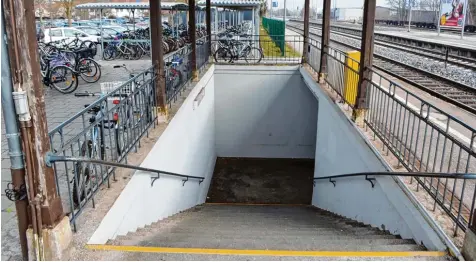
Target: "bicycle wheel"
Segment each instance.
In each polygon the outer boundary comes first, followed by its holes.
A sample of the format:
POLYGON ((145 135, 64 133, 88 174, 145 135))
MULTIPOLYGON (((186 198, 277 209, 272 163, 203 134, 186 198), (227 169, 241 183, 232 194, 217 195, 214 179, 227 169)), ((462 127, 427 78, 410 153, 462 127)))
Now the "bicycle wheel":
POLYGON ((95 43, 89 40, 85 40, 87 41, 82 42, 80 46, 80 48, 88 48, 92 49, 92 56, 94 57, 97 53, 97 47, 95 43))
POLYGON ((62 65, 54 67, 50 72, 49 77, 49 83, 57 90, 62 93, 69 93, 73 92, 77 89, 78 85, 78 79, 77 74, 72 68, 65 66, 62 65))
POLYGON ((137 45, 132 45, 131 48, 132 52, 131 57, 132 60, 140 60, 138 59, 142 58, 143 54, 143 50, 137 45))
MULTIPOLYGON (((89 168, 86 163, 77 162, 74 166, 74 170, 75 170, 72 182, 73 184, 73 202, 75 207, 81 206, 80 204, 87 196, 91 192, 90 179, 90 174, 91 172, 89 168)), ((81 147, 80 156, 85 157, 90 157, 92 154, 92 141, 88 140, 83 143, 81 147)))
POLYGON ((214 56, 215 62, 231 62, 233 58, 232 55, 231 51, 227 48, 221 47, 215 52, 214 56))
POLYGON ((259 63, 261 60, 263 56, 261 49, 254 47, 253 47, 246 51, 247 52, 244 56, 246 62, 249 63, 259 63))
POLYGON ((88 58, 84 58, 79 61, 78 70, 80 74, 80 76, 85 82, 89 83, 93 83, 97 82, 100 78, 102 73, 100 67, 98 63, 92 59, 88 58))
POLYGON ((103 52, 103 59, 107 61, 108 61, 112 60, 116 58, 116 54, 117 50, 112 46, 108 46, 103 52))

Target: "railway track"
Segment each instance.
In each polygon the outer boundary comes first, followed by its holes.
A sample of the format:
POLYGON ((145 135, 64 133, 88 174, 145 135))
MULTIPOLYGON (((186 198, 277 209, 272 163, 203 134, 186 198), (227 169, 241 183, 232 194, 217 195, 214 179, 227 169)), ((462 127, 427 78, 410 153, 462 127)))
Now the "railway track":
MULTIPOLYGON (((476 48, 472 47, 470 48, 446 45, 441 43, 437 43, 428 41, 412 39, 399 36, 393 36, 388 34, 380 33, 375 33, 375 40, 382 41, 392 44, 398 43, 398 45, 404 46, 409 48, 418 49, 428 53, 432 53, 440 55, 444 55, 448 54, 448 57, 469 62, 476 63, 476 48)), ((342 25, 331 24, 331 30, 354 35, 360 37, 362 30, 359 28, 346 27, 342 25)), ((310 26, 321 27, 320 23, 311 22, 310 26)), ((303 21, 297 20, 292 20, 291 22, 303 24, 303 21)))
MULTIPOLYGON (((476 115, 476 89, 459 83, 449 79, 436 75, 432 73, 377 54, 374 54, 374 67, 388 74, 428 93, 444 101, 454 105, 471 113, 476 115)), ((337 41, 331 38, 331 42, 335 45, 343 47, 347 50, 358 50, 361 48, 337 41)), ((298 24, 288 24, 287 27, 300 34, 302 34, 304 29, 298 24)), ((311 31, 309 36, 320 37, 322 36, 311 31)), ((351 35, 351 39, 356 37, 351 35)), ((345 35, 339 34, 340 35, 346 37, 345 35)), ((335 32, 331 31, 333 35, 335 32)))

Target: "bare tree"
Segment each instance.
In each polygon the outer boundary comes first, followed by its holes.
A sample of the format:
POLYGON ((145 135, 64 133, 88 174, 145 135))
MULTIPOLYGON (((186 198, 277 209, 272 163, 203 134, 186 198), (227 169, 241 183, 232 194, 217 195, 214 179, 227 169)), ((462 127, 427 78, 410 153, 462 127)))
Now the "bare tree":
POLYGON ((45 11, 45 7, 46 3, 47 0, 35 0, 34 2, 35 10, 35 14, 37 10, 40 19, 40 23, 43 24, 43 15, 45 11))
POLYGON ((71 26, 72 24, 72 20, 71 22, 72 17, 72 13, 74 2, 74 0, 61 0, 61 4, 64 9, 65 16, 67 17, 68 21, 68 26, 71 26))
POLYGON ((431 11, 435 11, 435 12, 439 10, 439 6, 440 0, 421 0, 420 3, 420 8, 423 10, 431 11))
MULTIPOLYGON (((407 20, 410 8, 416 8, 420 6, 421 5, 421 1, 426 1, 424 0, 386 0, 388 6, 392 9, 396 11, 397 16, 396 18, 401 21, 405 21, 407 20)), ((432 0, 427 0, 430 1, 434 1, 432 0)), ((435 0, 438 1, 440 0, 435 0)))

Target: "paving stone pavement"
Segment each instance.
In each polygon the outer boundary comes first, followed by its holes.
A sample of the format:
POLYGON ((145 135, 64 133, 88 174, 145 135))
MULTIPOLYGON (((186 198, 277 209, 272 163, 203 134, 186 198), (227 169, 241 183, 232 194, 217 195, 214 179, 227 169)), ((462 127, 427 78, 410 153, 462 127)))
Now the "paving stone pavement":
MULTIPOLYGON (((7 260, 21 260, 21 252, 19 244, 17 221, 14 202, 9 201, 5 195, 5 190, 9 182, 11 182, 10 163, 4 125, 2 120, 1 151, 1 217, 2 261, 7 260)), ((93 102, 98 97, 75 97, 74 93, 68 94, 62 94, 55 90, 45 87, 45 98, 47 121, 49 130, 51 130, 84 108, 84 105, 93 102)), ((89 91, 90 92, 100 92, 100 82, 117 81, 124 81, 128 79, 128 74, 123 68, 113 68, 114 65, 126 64, 127 68, 136 74, 151 66, 151 61, 142 59, 135 61, 97 61, 101 64, 102 75, 100 80, 96 83, 90 84, 80 81, 77 92, 89 91)), ((77 123, 77 129, 81 129, 80 123, 77 123)), ((75 125, 71 125, 71 129, 76 129, 75 125)), ((62 192, 68 192, 65 188, 62 192)))

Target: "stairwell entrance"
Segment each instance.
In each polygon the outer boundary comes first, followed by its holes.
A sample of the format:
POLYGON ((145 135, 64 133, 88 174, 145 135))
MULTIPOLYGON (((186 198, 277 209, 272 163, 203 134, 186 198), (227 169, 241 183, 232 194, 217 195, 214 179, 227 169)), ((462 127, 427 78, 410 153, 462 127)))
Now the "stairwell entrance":
POLYGON ((237 203, 260 204, 303 204, 310 205, 312 198, 314 167, 314 159, 277 159, 255 158, 225 158, 219 157, 216 162, 213 177, 207 198, 207 202, 212 203, 237 203))
MULTIPOLYGON (((318 200, 323 201, 332 196, 348 199, 351 195, 339 190, 349 184, 349 190, 362 190, 355 197, 370 196, 367 201, 387 203, 380 188, 373 189, 367 184, 356 187, 351 186, 367 181, 355 180, 339 181, 338 187, 313 187, 313 177, 317 174, 331 174, 340 170, 372 167, 375 156, 364 150, 367 144, 353 138, 352 126, 338 115, 337 107, 328 101, 316 96, 316 87, 309 87, 298 66, 213 66, 196 85, 144 161, 142 166, 201 178, 192 180, 163 175, 151 185, 151 176, 148 172, 137 171, 87 244, 94 249, 140 252, 126 256, 128 260, 164 259, 177 260, 248 260, 267 260, 271 256, 285 256, 297 259, 303 256, 322 259, 349 257, 364 259, 371 257, 391 258, 402 257, 413 259, 423 257, 441 258, 446 252, 429 251, 410 237, 402 237, 382 226, 359 223, 352 216, 342 217, 321 209, 315 204, 317 191, 328 192, 328 196, 322 196, 318 200)), ((388 216, 395 213, 389 204, 381 204, 386 207, 369 215, 388 216)), ((337 200, 325 207, 330 211, 333 205, 354 209, 344 205, 345 201, 337 200)))

